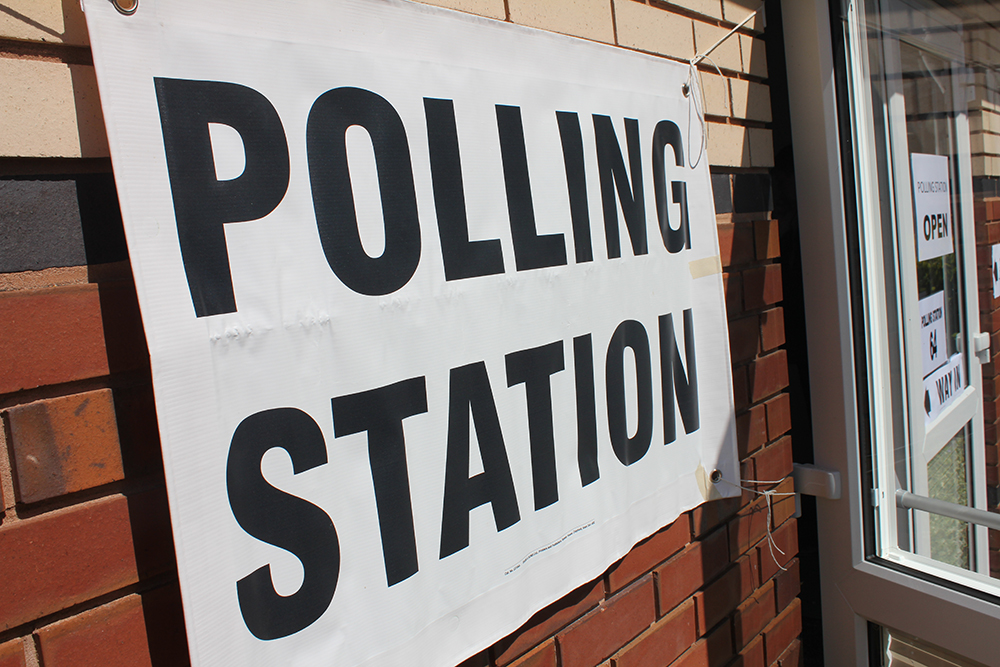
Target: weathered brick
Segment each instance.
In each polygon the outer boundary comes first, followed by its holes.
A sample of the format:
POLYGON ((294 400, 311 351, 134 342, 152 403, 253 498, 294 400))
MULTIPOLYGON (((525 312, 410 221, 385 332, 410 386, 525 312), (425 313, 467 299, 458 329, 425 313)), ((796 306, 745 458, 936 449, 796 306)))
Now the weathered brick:
POLYGON ((747 412, 737 416, 736 420, 738 452, 740 460, 745 458, 768 442, 768 425, 766 409, 764 405, 758 405, 753 407, 747 412))
POLYGON ((496 643, 493 647, 496 665, 504 665, 553 635, 597 606, 604 596, 604 588, 602 580, 598 579, 578 588, 566 596, 537 612, 518 630, 496 643))
POLYGON ((801 611, 801 603, 797 598, 789 607, 781 612, 763 631, 766 661, 768 665, 775 663, 791 644, 802 632, 801 611))
POLYGON ((728 316, 731 318, 738 315, 742 310, 743 295, 742 286, 742 275, 738 272, 727 272, 723 274, 723 283, 727 312, 728 316))
POLYGON ((86 284, 43 290, 0 293, 0 328, 5 333, 0 338, 0 358, 17 359, 18 363, 0 365, 0 394, 48 385, 102 376, 114 370, 127 370, 149 363, 134 291, 123 285, 102 286, 86 284), (102 315, 106 310, 111 316, 106 324, 102 315))
POLYGON ((691 510, 692 535, 700 538, 740 510, 740 501, 738 497, 713 500, 702 504, 691 510))
POLYGON ((769 582, 751 597, 739 606, 733 618, 734 630, 734 636, 737 646, 747 646, 751 641, 776 615, 774 591, 773 582, 769 582))
POLYGON ((783 314, 783 309, 779 307, 765 311, 761 316, 761 342, 763 350, 768 351, 773 349, 785 343, 785 336, 783 314))
POLYGON ((607 43, 614 43, 614 38, 611 3, 601 0, 550 0, 544 3, 540 3, 529 0, 508 0, 509 15, 512 22, 519 24, 586 38, 607 43))
POLYGON ((671 667, 721 667, 729 662, 733 654, 731 622, 727 620, 706 636, 700 639, 687 650, 671 667))
MULTIPOLYGON (((740 71, 742 67, 739 42, 733 39, 727 39, 717 46, 710 57, 719 68, 735 71, 740 71)), ((711 47, 728 33, 727 29, 699 21, 695 21, 694 26, 695 47, 700 54, 711 47)))
POLYGON ((605 659, 638 635, 656 619, 653 576, 647 576, 609 599, 599 608, 592 611, 557 636, 560 649, 562 667, 589 667, 605 659))
POLYGON ((786 351, 782 349, 758 359, 748 366, 748 379, 750 390, 750 399, 755 403, 768 397, 787 387, 789 382, 788 377, 787 356, 786 351))
POLYGON ((0 99, 0 112, 4 120, 4 132, 0 134, 0 157, 47 157, 84 158, 107 157, 109 153, 94 68, 91 64, 58 62, 23 58, 1 58, 0 63, 0 79, 4 82, 3 95, 0 99))
POLYGON ((665 667, 687 649, 697 638, 694 601, 690 600, 656 622, 627 648, 617 655, 615 667, 665 667))
POLYGON ((0 644, 0 667, 26 667, 26 660, 21 639, 16 639, 0 644))
POLYGON ((79 4, 60 0, 5 0, 3 4, 9 11, 0 13, 0 37, 20 40, 56 43, 81 46, 89 43, 85 19, 79 4))
POLYGON ((167 570, 173 564, 173 551, 165 495, 162 489, 130 496, 114 495, 9 524, 0 525, 0 569, 4 574, 4 585, 0 587, 0 632, 59 610, 137 582, 140 577, 167 570))
POLYGON ((558 661, 555 640, 551 639, 511 664, 511 667, 557 667, 558 661))
POLYGON ((691 20, 673 13, 629 0, 614 0, 613 4, 619 45, 668 56, 686 59, 691 58, 694 51, 691 20))
POLYGON ((747 263, 752 261, 754 257, 752 226, 748 223, 717 223, 718 234, 720 241, 720 252, 721 262, 724 267, 729 267, 747 263))
POLYGON ((800 639, 795 639, 777 660, 777 667, 805 667, 804 656, 800 639))
POLYGON ((789 606, 795 598, 799 596, 801 585, 799 562, 798 557, 788 563, 785 571, 780 571, 775 577, 776 605, 778 609, 783 609, 789 606))
POLYGON ((780 265, 772 264, 761 267, 743 270, 744 292, 744 307, 748 310, 764 308, 779 303, 783 298, 781 269, 780 265))
POLYGON ((771 130, 757 127, 747 129, 748 138, 750 150, 751 165, 755 167, 767 167, 769 168, 774 166, 773 140, 771 130))
POLYGON ((17 489, 19 502, 30 503, 120 480, 124 475, 111 389, 94 391, 35 402, 11 408, 8 412, 17 489))
MULTIPOLYGON (((791 437, 786 435, 776 442, 765 447, 753 455, 756 467, 756 475, 755 479, 761 482, 779 482, 792 473, 792 458, 791 437)), ((762 486, 759 490, 763 490, 762 486)))
POLYGON ((783 393, 770 400, 765 403, 767 414, 767 436, 769 440, 774 440, 785 433, 791 430, 790 397, 788 393, 783 393))
POLYGON ((754 38, 748 35, 740 34, 739 39, 742 56, 743 71, 757 77, 766 78, 768 75, 768 67, 767 63, 765 42, 761 39, 754 38))
POLYGON ((624 558, 611 568, 608 575, 609 587, 612 592, 619 590, 644 574, 682 549, 690 540, 690 522, 687 515, 682 515, 669 526, 636 545, 632 549, 624 558))
POLYGON ((750 396, 748 374, 748 369, 745 365, 734 369, 732 373, 734 396, 734 405, 737 412, 744 410, 750 405, 750 396))
POLYGON ((37 631, 42 657, 47 667, 143 667, 152 665, 145 630, 145 622, 139 595, 130 595, 123 598, 41 628, 37 631))
POLYGON ((734 167, 751 167, 751 150, 747 128, 742 126, 709 122, 705 125, 707 129, 707 155, 711 166, 734 167))
POLYGON ((711 580, 725 568, 729 561, 727 547, 728 534, 724 526, 702 539, 692 543, 656 570, 658 581, 660 614, 664 614, 679 604, 697 590, 705 583, 711 580))
POLYGON ((756 571, 756 559, 745 554, 718 578, 693 597, 697 605, 698 633, 703 635, 731 613, 744 600, 751 594, 758 584, 758 575, 756 571))
POLYGON ((728 525, 729 536, 730 558, 735 561, 741 555, 745 553, 754 545, 766 535, 768 524, 768 516, 766 499, 762 497, 750 505, 740 510, 736 517, 731 520, 728 525))
POLYGON ((756 315, 729 321, 729 339, 732 362, 737 362, 749 360, 756 356, 760 348, 760 334, 759 319, 756 315))
POLYGON ((768 667, 764 661, 763 637, 757 637, 741 650, 738 655, 736 661, 733 662, 731 667, 768 667))
POLYGON ((758 555, 762 580, 766 581, 782 570, 798 553, 798 537, 796 520, 792 519, 771 532, 774 543, 773 553, 769 542, 765 540, 757 546, 758 555))

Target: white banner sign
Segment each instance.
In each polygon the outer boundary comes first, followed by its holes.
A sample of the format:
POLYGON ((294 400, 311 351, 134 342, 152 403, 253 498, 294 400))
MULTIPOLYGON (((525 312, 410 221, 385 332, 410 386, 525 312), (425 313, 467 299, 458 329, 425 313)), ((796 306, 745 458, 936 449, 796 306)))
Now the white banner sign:
POLYGON ((911 177, 913 189, 918 256, 918 261, 924 261, 952 253, 954 249, 954 228, 952 222, 950 189, 949 158, 945 156, 913 153, 911 157, 911 177))
POLYGON ((706 499, 739 494, 736 486, 709 482, 713 469, 738 484, 729 346, 710 177, 696 116, 682 90, 688 67, 602 45, 405 2, 382 0, 264 1, 142 0, 134 16, 119 15, 108 0, 84 0, 116 177, 150 353, 189 642, 194 665, 453 665, 519 627, 535 611, 601 573, 640 540, 706 499))
POLYGON ((948 360, 946 335, 944 291, 933 294, 919 301, 921 328, 921 343, 923 354, 923 377, 927 376, 948 360))

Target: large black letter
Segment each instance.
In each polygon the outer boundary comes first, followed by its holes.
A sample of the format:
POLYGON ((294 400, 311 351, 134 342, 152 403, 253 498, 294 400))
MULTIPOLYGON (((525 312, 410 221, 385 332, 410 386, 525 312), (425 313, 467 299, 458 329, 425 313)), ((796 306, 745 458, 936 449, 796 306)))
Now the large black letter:
POLYGON ((574 112, 556 111, 566 174, 574 241, 576 263, 593 261, 593 255, 586 183, 586 178, 582 135, 578 115, 574 112))
POLYGON ((534 215, 522 121, 519 107, 513 106, 496 105, 496 111, 508 208, 517 271, 567 264, 565 242, 562 234, 551 234, 538 236, 534 215))
POLYGON ((606 384, 609 433, 614 451, 619 460, 626 466, 633 464, 645 455, 651 443, 653 424, 651 358, 647 334, 641 323, 633 320, 626 320, 620 324, 614 333, 609 344, 606 361, 606 384), (624 372, 624 350, 627 346, 633 350, 636 366, 638 413, 638 423, 635 435, 629 439, 626 416, 624 372))
POLYGON ((698 429, 700 424, 694 331, 692 311, 686 308, 683 312, 684 335, 685 341, 686 373, 681 363, 680 354, 676 342, 671 314, 661 315, 659 319, 659 337, 661 365, 662 402, 664 422, 664 444, 675 442, 676 436, 674 401, 675 393, 685 432, 689 434, 698 429))
POLYGON ((534 499, 535 511, 557 502, 558 495, 550 376, 564 369, 563 341, 557 341, 547 345, 511 353, 505 356, 508 387, 523 383, 525 385, 534 499))
POLYGON ((608 258, 620 258, 621 254, 615 191, 622 208, 634 255, 643 255, 648 253, 647 241, 638 120, 625 118, 625 126, 631 176, 631 192, 619 143, 610 117, 595 114, 593 118, 596 141, 608 258))
POLYGON ((376 502, 387 582, 391 586, 408 578, 418 571, 416 544, 408 476, 402 419, 427 411, 425 378, 413 378, 375 389, 332 399, 335 437, 340 437, 364 431, 368 432, 368 452, 376 502))
POLYGON ((446 279, 448 281, 480 276, 503 273, 504 269, 501 245, 498 239, 470 241, 453 100, 425 98, 424 102, 435 205, 446 279))
POLYGON ((227 463, 227 489, 232 512, 240 526, 253 537, 291 552, 300 560, 304 571, 303 581, 298 591, 287 597, 275 592, 268 563, 236 582, 237 594, 241 613, 250 632, 259 639, 268 640, 284 637, 300 631, 319 619, 329 606, 338 582, 340 563, 339 541, 335 527, 327 514, 317 506, 272 487, 261 475, 261 459, 269 449, 277 447, 287 451, 292 461, 294 474, 298 474, 327 463, 327 454, 322 431, 309 415, 295 408, 279 408, 256 413, 243 420, 233 435, 227 463))
POLYGON ((681 133, 677 125, 670 121, 665 120, 658 122, 653 135, 653 178, 658 220, 662 239, 665 247, 671 253, 676 253, 685 248, 691 248, 686 191, 686 183, 679 181, 671 181, 673 201, 680 205, 680 224, 676 230, 671 227, 669 221, 665 176, 665 149, 668 144, 673 148, 676 166, 684 166, 684 157, 681 133))
POLYGON ((595 384, 594 377, 594 366, 591 334, 588 334, 574 338, 574 370, 575 374, 578 442, 578 464, 582 486, 588 485, 600 478, 598 463, 595 384))
POLYGON ((286 138, 277 112, 265 97, 251 88, 231 83, 160 78, 154 78, 180 249, 191 296, 197 317, 237 311, 223 224, 255 220, 272 212, 283 198, 289 184, 289 159, 286 138), (245 153, 245 169, 237 178, 221 181, 217 179, 208 123, 226 124, 240 133, 245 153))
POLYGON ((307 123, 307 153, 314 208, 320 239, 330 267, 345 285, 357 293, 368 295, 386 295, 403 287, 415 272, 420 258, 421 242, 411 160, 404 126, 398 114, 387 100, 368 90, 345 87, 328 91, 319 97, 311 108, 307 123), (355 124, 368 131, 374 149, 385 232, 385 247, 382 255, 376 258, 368 256, 361 241, 350 174, 346 143, 346 131, 355 124))
POLYGON ((501 531, 518 522, 520 518, 512 476, 486 368, 482 361, 451 370, 448 433, 440 554, 441 559, 467 547, 469 543, 469 511, 486 503, 491 503, 497 531, 501 531), (475 426, 484 472, 469 478, 470 428, 470 411, 475 426))

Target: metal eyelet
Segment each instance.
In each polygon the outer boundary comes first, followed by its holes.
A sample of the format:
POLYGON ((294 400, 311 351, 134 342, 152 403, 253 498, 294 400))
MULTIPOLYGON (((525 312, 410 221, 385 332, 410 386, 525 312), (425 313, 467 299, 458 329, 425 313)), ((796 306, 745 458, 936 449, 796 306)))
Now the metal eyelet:
POLYGON ((134 14, 137 11, 139 0, 111 0, 112 3, 116 10, 123 15, 129 16, 134 14))

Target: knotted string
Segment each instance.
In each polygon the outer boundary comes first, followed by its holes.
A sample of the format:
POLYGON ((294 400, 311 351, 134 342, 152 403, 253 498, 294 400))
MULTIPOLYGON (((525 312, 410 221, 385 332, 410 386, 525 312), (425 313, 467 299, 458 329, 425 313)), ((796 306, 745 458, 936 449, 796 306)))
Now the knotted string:
MULTIPOLYGON (((697 68, 698 64, 706 60, 712 65, 721 78, 723 76, 720 68, 708 55, 754 18, 763 7, 765 3, 761 3, 754 11, 706 50, 698 54, 689 61, 689 75, 686 83, 687 93, 691 102, 688 111, 688 146, 692 145, 691 139, 692 123, 691 114, 692 108, 696 114, 698 123, 701 133, 701 140, 697 156, 693 163, 689 157, 689 166, 693 169, 699 164, 707 144, 707 127, 704 117, 705 102, 703 88, 700 79, 701 74, 697 68)), ((727 112, 731 112, 728 95, 725 95, 725 104, 727 112)))

